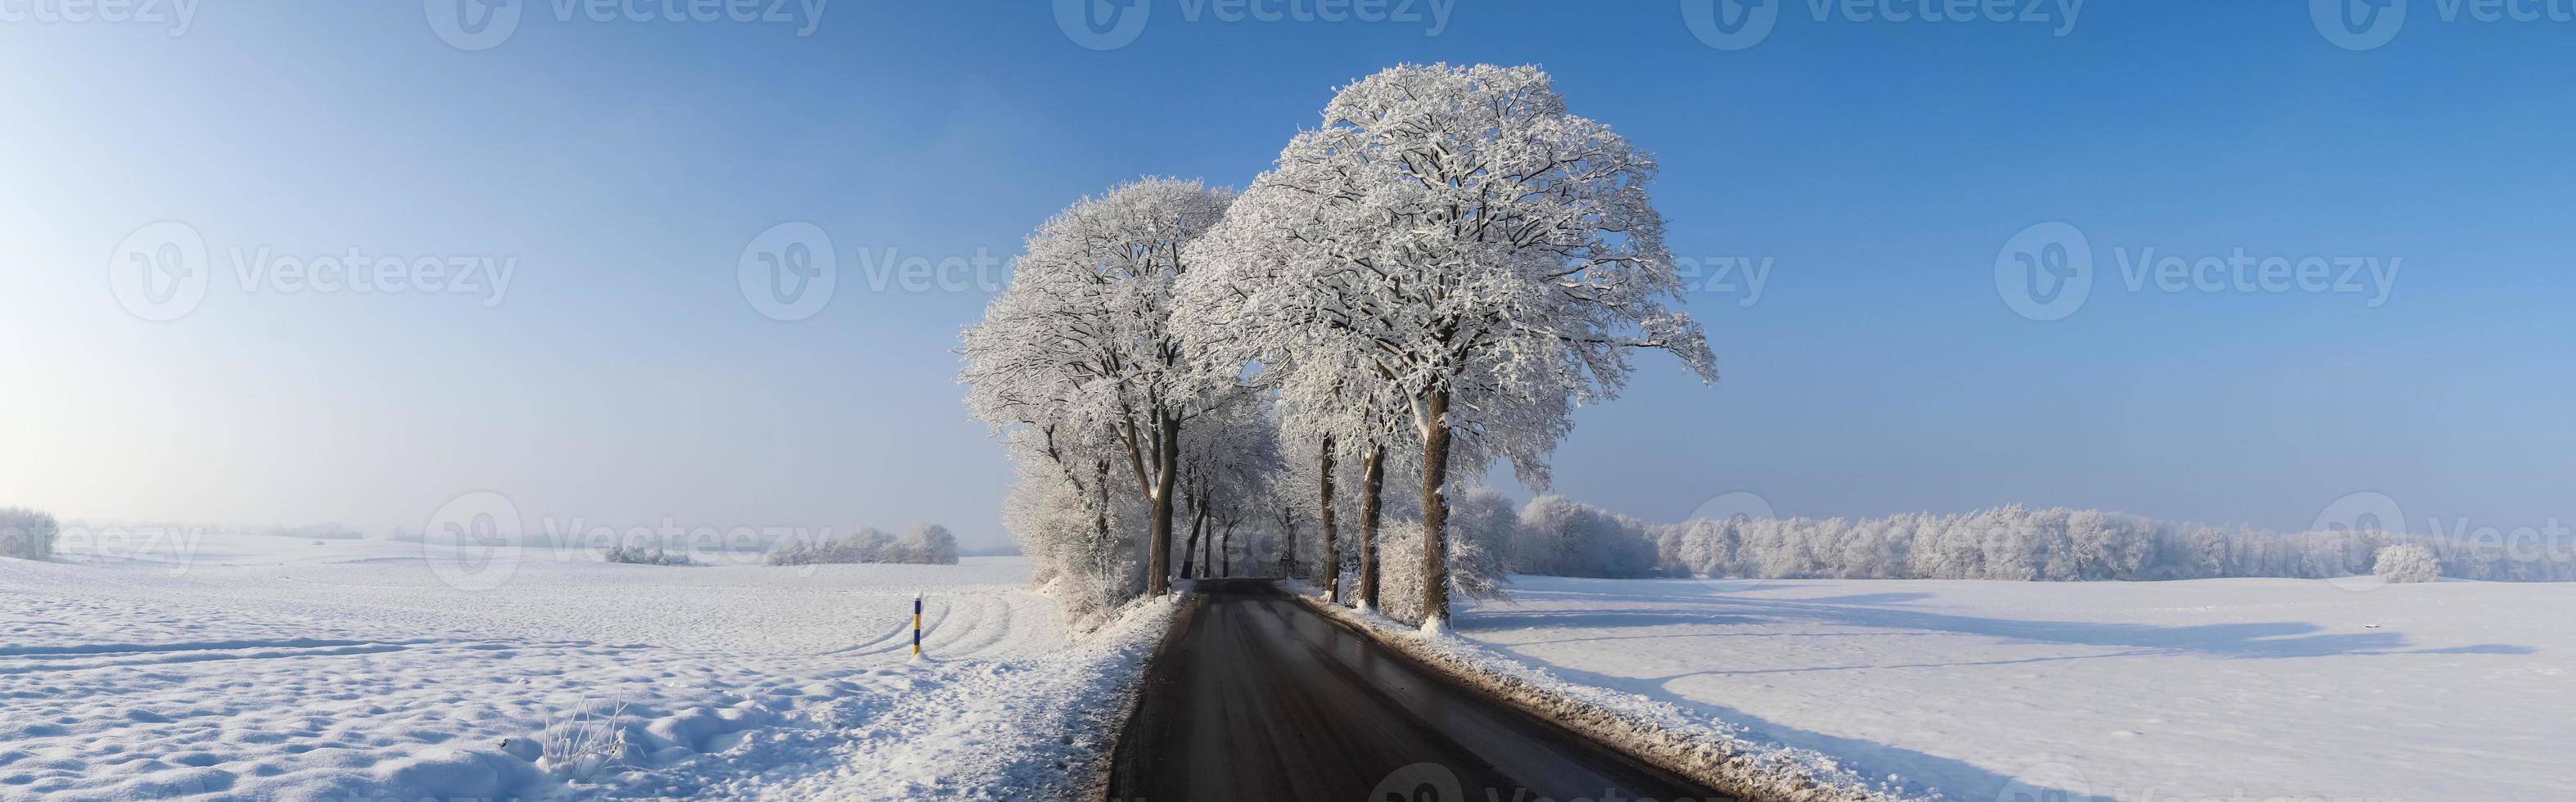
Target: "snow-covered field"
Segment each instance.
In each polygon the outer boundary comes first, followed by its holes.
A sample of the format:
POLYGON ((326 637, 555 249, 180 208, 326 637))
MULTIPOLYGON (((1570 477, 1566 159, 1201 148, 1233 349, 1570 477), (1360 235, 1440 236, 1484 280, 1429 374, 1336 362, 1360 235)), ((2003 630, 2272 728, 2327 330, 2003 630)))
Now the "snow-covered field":
POLYGON ((1869 580, 1745 582, 1514 577, 1514 601, 1477 603, 1455 622, 1459 634, 1570 681, 1644 695, 1750 728, 1750 736, 1829 754, 1866 777, 1901 774, 1918 793, 1932 787, 1957 800, 2530 800, 2576 799, 2569 751, 2576 729, 2576 584, 2454 582, 2373 587, 2365 582, 2270 579, 2070 583, 1869 580))
POLYGON ((1044 795, 1071 774, 1058 763, 1106 749, 1093 717, 1112 708, 1169 615, 1148 607, 1100 635, 1070 643, 1053 602, 1028 591, 1028 564, 1019 558, 970 558, 959 566, 671 567, 620 565, 540 549, 499 554, 507 573, 441 574, 461 564, 433 547, 389 541, 323 541, 248 535, 208 537, 186 564, 70 553, 58 564, 0 559, 0 799, 421 799, 614 795, 877 799, 934 796, 1020 798, 1044 795), (561 768, 543 753, 547 732, 620 711, 612 726, 628 744, 603 769, 561 768), (926 595, 926 661, 908 659, 914 593, 926 595))

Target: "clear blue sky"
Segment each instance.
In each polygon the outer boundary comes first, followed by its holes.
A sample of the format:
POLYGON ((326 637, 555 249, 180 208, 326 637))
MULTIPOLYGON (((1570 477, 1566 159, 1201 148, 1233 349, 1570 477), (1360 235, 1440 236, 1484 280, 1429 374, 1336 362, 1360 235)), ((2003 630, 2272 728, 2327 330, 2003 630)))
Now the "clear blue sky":
POLYGON ((1078 46, 1045 3, 840 3, 802 38, 795 23, 598 22, 534 1, 498 47, 468 52, 441 40, 417 3, 206 3, 177 37, 169 23, 0 21, 0 205, 0 499, 94 519, 412 527, 460 492, 498 490, 531 517, 718 525, 950 523, 971 543, 995 542, 1007 464, 960 408, 952 347, 987 295, 869 289, 856 254, 1006 256, 1041 219, 1079 196, 1146 173, 1247 183, 1341 83, 1403 61, 1541 63, 1578 113, 1608 121, 1663 161, 1655 193, 1682 256, 1771 258, 1763 294, 1705 292, 1689 307, 1709 328, 1726 379, 1704 389, 1667 358, 1648 356, 1624 401, 1585 410, 1556 461, 1559 491, 1653 520, 1676 520, 1710 495, 1750 490, 1787 515, 1869 515, 2026 502, 2295 529, 2348 492, 2385 491, 2409 513, 2511 525, 2576 514, 2571 331, 2576 24, 2445 21, 2424 1, 2385 46, 2355 52, 2323 37, 2302 3, 2086 3, 2065 37, 2043 24, 1818 21, 1792 0, 1766 41, 1729 52, 1695 38, 1676 3, 1467 3, 1436 34, 1427 21, 1228 23, 1195 0, 1155 0, 1140 36, 1107 52, 1078 46), (230 248, 311 258, 357 247, 370 254, 517 260, 497 307, 464 295, 291 292, 238 285, 230 248), (2403 259, 2387 294, 2128 290, 2113 252, 2403 259), (790 323, 760 316, 736 286, 736 261, 755 234, 789 220, 815 223, 841 252, 840 286, 819 314, 790 323), (130 315, 110 289, 110 257, 138 227, 170 219, 200 234, 217 271, 201 303, 169 323, 130 315), (2019 317, 1998 295, 1997 251, 2026 225, 2070 222, 2098 254, 2093 292, 2075 315, 2044 323, 2019 317))

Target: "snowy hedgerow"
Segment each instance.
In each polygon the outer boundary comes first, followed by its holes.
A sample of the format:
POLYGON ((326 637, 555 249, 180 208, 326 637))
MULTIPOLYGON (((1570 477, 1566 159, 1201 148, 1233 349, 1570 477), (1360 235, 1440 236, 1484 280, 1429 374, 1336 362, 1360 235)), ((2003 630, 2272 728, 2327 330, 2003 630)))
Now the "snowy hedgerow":
POLYGON ((806 565, 813 564, 878 562, 877 555, 891 540, 891 536, 879 530, 868 528, 844 538, 809 541, 801 539, 790 540, 776 547, 768 554, 767 562, 772 565, 806 565))
POLYGON ((658 548, 639 545, 620 545, 609 548, 605 555, 607 561, 612 563, 669 566, 683 566, 696 564, 684 551, 668 551, 658 548))
POLYGON ((881 530, 867 527, 845 538, 824 540, 817 542, 791 541, 771 551, 766 561, 772 565, 847 564, 860 563, 957 564, 958 550, 954 535, 942 525, 924 524, 914 529, 901 540, 881 530))
POLYGON ((2389 583, 2409 583, 2432 582, 2440 576, 2440 562, 2429 548, 2415 544, 2402 544, 2381 548, 2376 554, 2374 573, 2389 583))
POLYGON ((49 514, 23 508, 0 508, 0 556, 40 561, 51 559, 54 541, 59 531, 58 521, 49 514))

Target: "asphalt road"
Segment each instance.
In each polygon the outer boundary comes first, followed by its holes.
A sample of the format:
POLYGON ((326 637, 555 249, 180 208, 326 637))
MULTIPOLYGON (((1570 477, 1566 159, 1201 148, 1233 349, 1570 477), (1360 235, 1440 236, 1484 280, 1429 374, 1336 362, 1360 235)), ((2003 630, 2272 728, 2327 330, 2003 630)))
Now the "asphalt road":
POLYGON ((1710 800, 1727 798, 1673 774, 1635 761, 1581 736, 1468 689, 1310 611, 1257 580, 1201 581, 1182 625, 1150 669, 1138 708, 1116 750, 1108 798, 1128 802, 1199 802, 1285 800, 1304 802, 1427 802, 1573 800, 1710 800))

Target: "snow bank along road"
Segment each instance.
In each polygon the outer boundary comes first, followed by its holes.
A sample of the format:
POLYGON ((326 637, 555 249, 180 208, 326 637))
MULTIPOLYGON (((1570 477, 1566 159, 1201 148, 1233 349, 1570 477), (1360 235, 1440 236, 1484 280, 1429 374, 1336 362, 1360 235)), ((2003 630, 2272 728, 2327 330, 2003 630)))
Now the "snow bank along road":
POLYGON ((421 544, 212 535, 182 561, 70 555, 57 564, 0 559, 0 802, 100 799, 293 800, 524 798, 1026 799, 1089 780, 1064 766, 1107 752, 1092 715, 1123 716, 1123 692, 1161 633, 1152 608, 1096 637, 1067 639, 1054 603, 1028 590, 1028 564, 1018 558, 971 558, 958 566, 668 567, 605 564, 592 554, 502 553, 493 559, 520 561, 505 583, 462 589, 437 577, 421 544), (610 725, 626 743, 599 766, 566 766, 543 758, 544 732, 583 715, 606 717, 625 705, 610 725), (926 661, 908 660, 913 594, 927 594, 926 661))
POLYGON ((1149 670, 1139 706, 1116 750, 1109 798, 1155 802, 1186 800, 1440 800, 1616 799, 1697 800, 1727 798, 1451 682, 1362 636, 1316 615, 1259 580, 1199 582, 1179 630, 1149 670))

